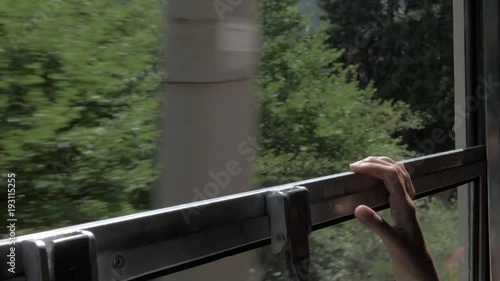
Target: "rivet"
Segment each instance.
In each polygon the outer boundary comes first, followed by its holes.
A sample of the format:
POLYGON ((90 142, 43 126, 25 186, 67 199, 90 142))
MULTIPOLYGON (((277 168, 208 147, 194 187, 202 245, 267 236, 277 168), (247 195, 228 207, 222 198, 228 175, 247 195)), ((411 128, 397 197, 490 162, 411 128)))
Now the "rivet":
POLYGON ((279 242, 283 242, 285 241, 285 237, 282 233, 278 233, 276 236, 276 240, 279 242))
POLYGON ((117 255, 113 260, 113 266, 115 269, 122 268, 125 264, 125 260, 123 256, 119 255, 117 255))
POLYGON ((333 204, 329 203, 327 205, 327 209, 329 212, 332 208, 332 205, 333 204))

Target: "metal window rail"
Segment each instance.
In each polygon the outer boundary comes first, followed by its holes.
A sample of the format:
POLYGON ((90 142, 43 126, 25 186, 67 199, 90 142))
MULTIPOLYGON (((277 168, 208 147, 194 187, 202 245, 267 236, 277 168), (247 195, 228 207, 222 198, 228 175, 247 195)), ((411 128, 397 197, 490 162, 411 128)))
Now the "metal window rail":
MULTIPOLYGON (((333 225, 353 218, 353 211, 361 203, 379 209, 388 208, 388 193, 380 181, 370 177, 348 172, 254 191, 157 210, 23 236, 16 239, 16 274, 7 271, 8 265, 3 262, 0 266, 0 280, 20 281, 45 280, 67 281, 92 280, 147 280, 154 277, 165 275, 270 244, 275 253, 285 249, 289 255, 289 262, 297 272, 298 280, 309 280, 300 274, 299 269, 307 273, 309 252, 306 238, 310 231, 333 225)), ((478 146, 403 161, 413 180, 418 198, 484 178, 486 169, 486 146, 478 146)), ((10 253, 9 240, 0 240, 0 255, 2 260, 10 253)))

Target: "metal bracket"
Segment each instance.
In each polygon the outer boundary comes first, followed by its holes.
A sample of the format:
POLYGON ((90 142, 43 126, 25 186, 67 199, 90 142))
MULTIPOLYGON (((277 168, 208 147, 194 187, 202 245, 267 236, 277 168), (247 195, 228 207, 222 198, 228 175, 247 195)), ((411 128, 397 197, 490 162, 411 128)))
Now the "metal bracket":
POLYGON ((291 274, 291 278, 302 281, 312 280, 312 266, 310 263, 310 257, 308 236, 311 232, 311 222, 308 190, 304 187, 297 186, 295 187, 272 191, 266 196, 266 204, 267 212, 270 218, 271 242, 271 246, 272 252, 276 254, 285 250, 287 261, 287 266, 291 274))
POLYGON ((94 235, 88 231, 80 231, 40 240, 24 240, 22 243, 23 266, 25 270, 26 281, 98 281, 97 268, 97 259, 94 235))

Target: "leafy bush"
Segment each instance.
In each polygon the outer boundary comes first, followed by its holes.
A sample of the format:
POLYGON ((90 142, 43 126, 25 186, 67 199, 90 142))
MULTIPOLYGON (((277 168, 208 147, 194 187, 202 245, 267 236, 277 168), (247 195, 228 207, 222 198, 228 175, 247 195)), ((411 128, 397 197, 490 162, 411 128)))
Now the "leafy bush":
MULTIPOLYGON (((156 175, 153 160, 157 131, 156 124, 158 101, 158 79, 160 72, 154 68, 157 57, 161 31, 158 25, 162 16, 156 0, 119 2, 114 0, 94 1, 31 1, 1 1, 0 6, 0 73, 0 125, 0 173, 15 172, 17 176, 17 217, 23 233, 96 220, 130 213, 146 207, 149 188, 156 175)), ((6 198, 5 189, 1 189, 0 196, 6 198)), ((1 210, 2 220, 7 212, 1 210)))

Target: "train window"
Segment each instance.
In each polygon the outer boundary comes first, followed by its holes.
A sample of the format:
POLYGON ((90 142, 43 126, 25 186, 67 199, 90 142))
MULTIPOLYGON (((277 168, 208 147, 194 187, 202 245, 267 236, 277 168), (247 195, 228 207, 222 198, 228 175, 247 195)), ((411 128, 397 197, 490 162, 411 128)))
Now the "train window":
POLYGON ((86 280, 202 280, 209 276, 214 280, 336 280, 391 280, 388 256, 380 240, 354 220, 353 210, 362 203, 374 208, 390 221, 387 192, 379 180, 347 172, 350 163, 371 155, 385 155, 405 164, 417 192, 415 201, 424 234, 443 280, 497 280, 500 219, 491 215, 498 211, 500 148, 500 71, 499 4, 492 0, 473 1, 467 0, 254 0, 173 0, 31 1, 0 4, 0 80, 0 173, 7 176, 7 189, 0 189, 6 207, 0 216, 9 225, 0 234, 0 255, 9 261, 0 265, 0 281, 68 280, 78 276, 86 280))
MULTIPOLYGON (((268 1, 264 4, 263 17, 264 21, 260 89, 263 102, 262 139, 263 150, 257 171, 263 184, 269 186, 345 170, 350 162, 372 155, 387 155, 399 160, 418 155, 430 155, 455 148, 465 129, 465 99, 459 97, 455 101, 454 52, 454 37, 453 2, 446 0, 431 3, 427 1, 377 1, 337 0, 326 1, 304 1, 297 11, 280 8, 282 4, 268 1), (299 14, 300 8, 307 4, 307 11, 316 11, 311 22, 299 14), (302 45, 324 47, 320 55, 302 45), (292 13, 299 19, 291 24, 286 17, 292 13), (323 69, 316 69, 314 61, 322 62, 323 69), (304 35, 308 22, 314 29, 304 35), (291 131, 302 136, 298 138, 290 137, 291 131)), ((347 222, 311 234, 311 249, 313 262, 318 270, 319 280, 385 280, 391 278, 388 257, 380 241, 355 221, 347 222)), ((458 264, 462 269, 461 275, 467 276, 470 267, 463 262, 469 253, 468 208, 458 212, 457 203, 459 197, 462 205, 467 205, 469 198, 466 186, 459 196, 456 189, 445 191, 438 196, 426 197, 417 201, 418 209, 440 272, 445 280, 458 280, 458 264), (459 247, 459 220, 463 225, 460 232, 462 243, 459 247)), ((269 265, 265 280, 289 280, 281 258, 266 261, 269 265)), ((284 1, 290 7, 296 1, 284 1)))

